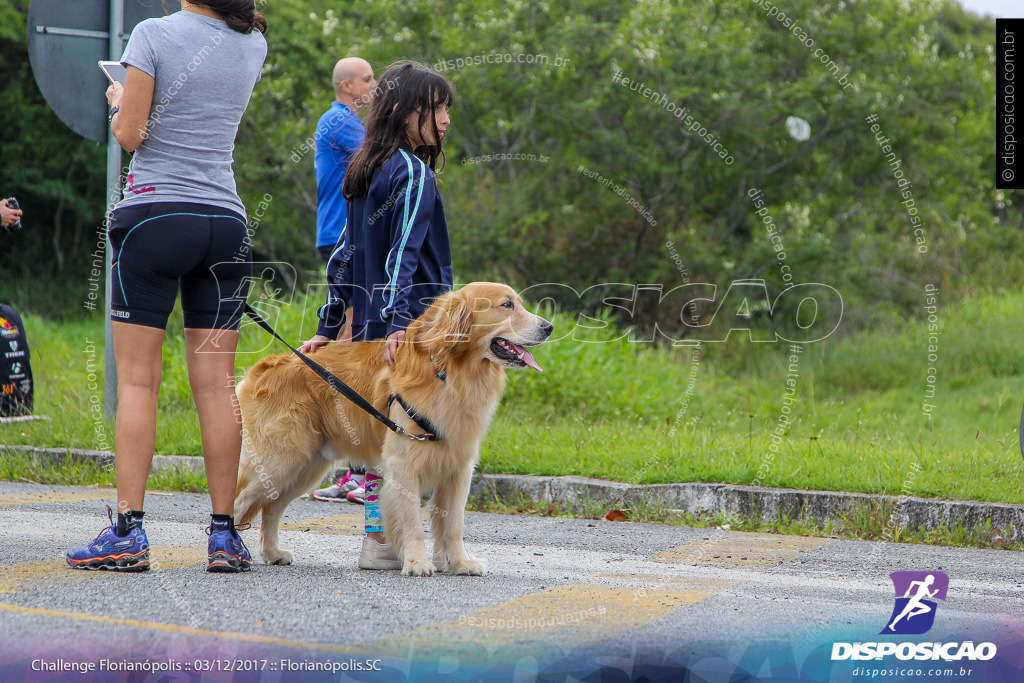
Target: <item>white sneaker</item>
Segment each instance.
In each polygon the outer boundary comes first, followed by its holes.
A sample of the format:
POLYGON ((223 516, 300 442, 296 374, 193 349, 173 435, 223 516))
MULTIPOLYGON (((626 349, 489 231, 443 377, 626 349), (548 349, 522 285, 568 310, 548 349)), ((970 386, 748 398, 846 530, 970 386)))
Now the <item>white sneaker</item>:
POLYGON ((367 536, 363 540, 361 553, 358 563, 358 568, 369 570, 387 570, 402 569, 403 565, 392 546, 387 543, 381 543, 367 536))

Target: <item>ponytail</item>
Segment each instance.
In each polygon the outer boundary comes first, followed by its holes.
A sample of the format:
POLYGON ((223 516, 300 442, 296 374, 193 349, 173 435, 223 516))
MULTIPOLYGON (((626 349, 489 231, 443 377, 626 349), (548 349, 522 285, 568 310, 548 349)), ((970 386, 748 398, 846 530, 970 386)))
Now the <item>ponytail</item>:
POLYGON ((195 3, 209 8, 220 14, 229 27, 238 32, 247 34, 255 29, 265 34, 267 30, 267 20, 256 10, 254 0, 203 0, 195 3))

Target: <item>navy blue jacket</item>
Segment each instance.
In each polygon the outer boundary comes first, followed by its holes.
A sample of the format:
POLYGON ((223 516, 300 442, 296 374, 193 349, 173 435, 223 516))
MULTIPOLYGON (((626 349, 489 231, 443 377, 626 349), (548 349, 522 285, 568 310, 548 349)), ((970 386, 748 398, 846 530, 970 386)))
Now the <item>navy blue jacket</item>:
POLYGON ((433 171, 406 147, 402 147, 373 173, 368 194, 348 201, 346 227, 327 265, 328 300, 318 313, 320 321, 317 333, 334 339, 342 329, 346 307, 353 306, 353 338, 357 340, 380 339, 405 328, 428 307, 433 299, 452 288, 453 280, 450 243, 441 198, 437 191, 433 171))

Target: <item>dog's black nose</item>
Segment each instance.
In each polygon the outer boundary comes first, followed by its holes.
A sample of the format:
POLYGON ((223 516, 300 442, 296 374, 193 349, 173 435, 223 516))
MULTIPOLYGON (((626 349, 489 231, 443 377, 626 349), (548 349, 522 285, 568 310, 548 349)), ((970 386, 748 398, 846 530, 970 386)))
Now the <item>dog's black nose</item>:
POLYGON ((550 335, 554 327, 553 323, 546 320, 542 320, 540 327, 541 331, 544 333, 545 337, 550 335))

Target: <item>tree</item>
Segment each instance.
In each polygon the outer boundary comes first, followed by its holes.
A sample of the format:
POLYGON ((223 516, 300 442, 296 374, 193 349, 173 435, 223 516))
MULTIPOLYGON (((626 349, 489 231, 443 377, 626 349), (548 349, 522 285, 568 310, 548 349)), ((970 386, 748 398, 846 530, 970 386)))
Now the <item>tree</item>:
MULTIPOLYGON (((597 282, 657 283, 668 289, 686 281, 715 283, 723 292, 734 280, 762 278, 774 295, 795 282, 826 282, 844 294, 847 323, 864 324, 917 311, 923 284, 936 283, 949 296, 1024 275, 1024 261, 1012 247, 1023 216, 1012 194, 993 191, 994 152, 991 144, 994 92, 991 22, 967 14, 953 2, 878 0, 834 6, 806 0, 791 0, 784 9, 766 0, 700 3, 584 1, 570 15, 536 0, 500 4, 485 0, 382 1, 339 5, 323 0, 276 0, 263 6, 270 22, 268 61, 237 138, 235 169, 245 205, 268 204, 254 236, 258 258, 295 262, 317 277, 312 136, 317 119, 333 98, 329 80, 334 61, 349 54, 367 58, 380 73, 394 60, 410 58, 435 66, 454 82, 456 101, 441 182, 459 280, 501 279, 520 287, 553 280, 582 290, 597 282), (910 207, 868 120, 872 114, 899 159, 899 170, 912 184, 910 207), (809 122, 810 136, 800 141, 786 132, 790 116, 809 122)), ((61 124, 36 125, 48 116, 17 52, 21 34, 9 27, 1 35, 3 123, 25 139, 17 153, 34 161, 24 170, 3 169, 0 181, 34 188, 25 195, 41 221, 54 206, 62 224, 61 252, 81 254, 102 211, 100 149, 73 139, 61 124)), ((46 260, 50 247, 38 234, 24 236, 31 261, 46 260)), ((6 11, 7 26, 22 26, 26 0, 19 0, 6 11)), ((631 322, 651 325, 656 305, 642 302, 631 322)))

